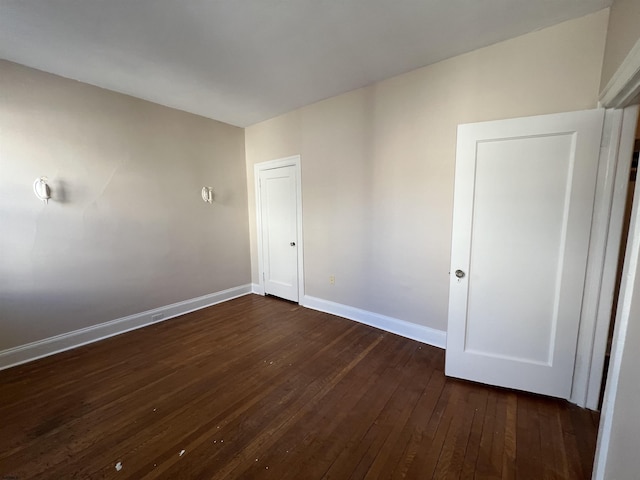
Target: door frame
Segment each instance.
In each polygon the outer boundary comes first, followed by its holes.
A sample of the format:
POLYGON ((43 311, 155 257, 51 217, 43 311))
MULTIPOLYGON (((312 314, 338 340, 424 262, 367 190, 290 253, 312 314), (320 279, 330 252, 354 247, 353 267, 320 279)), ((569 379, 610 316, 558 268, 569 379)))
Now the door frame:
POLYGON ((264 296, 265 292, 264 269, 264 257, 262 235, 262 204, 260 182, 260 174, 262 171, 271 170, 284 167, 294 167, 296 174, 296 213, 297 233, 296 231, 297 256, 298 304, 304 296, 304 271, 303 258, 304 260, 303 247, 304 246, 302 221, 303 217, 302 202, 301 165, 301 159, 300 154, 288 157, 254 164, 254 182, 256 205, 256 224, 257 246, 258 268, 258 293, 264 296))
POLYGON ((601 146, 587 265, 572 388, 570 402, 597 411, 600 396, 610 321, 616 277, 628 183, 632 144, 635 131, 630 124, 633 113, 617 109, 606 109, 601 146))
MULTIPOLYGON (((640 241, 640 231, 637 227, 640 221, 640 182, 637 181, 631 216, 632 227, 636 226, 635 231, 631 228, 627 240, 627 253, 624 263, 620 293, 618 299, 613 299, 618 305, 610 363, 604 393, 604 401, 601 414, 592 479, 597 480, 604 480, 609 459, 610 442, 613 430, 613 417, 616 405, 619 379, 622 367, 622 360, 630 317, 630 307, 638 299, 634 297, 634 282, 640 266, 640 258, 638 253, 640 241)), ((626 154, 630 156, 635 131, 634 127, 638 118, 638 104, 640 100, 640 41, 638 39, 609 82, 602 91, 600 97, 601 104, 605 107, 623 109, 624 118, 622 128, 628 131, 633 130, 630 139, 628 133, 620 140, 620 157, 623 158, 622 148, 627 148, 626 154)), ((610 322, 606 322, 607 330, 610 322)))
MULTIPOLYGON (((613 296, 621 235, 621 230, 628 186, 628 177, 637 116, 637 104, 640 97, 640 40, 638 40, 600 94, 600 105, 607 108, 601 151, 594 217, 592 224, 592 244, 595 248, 590 250, 576 360, 571 401, 583 407, 597 409, 602 387, 603 368, 613 303, 619 300, 613 296)), ((612 361, 615 351, 615 344, 612 353, 612 361)))

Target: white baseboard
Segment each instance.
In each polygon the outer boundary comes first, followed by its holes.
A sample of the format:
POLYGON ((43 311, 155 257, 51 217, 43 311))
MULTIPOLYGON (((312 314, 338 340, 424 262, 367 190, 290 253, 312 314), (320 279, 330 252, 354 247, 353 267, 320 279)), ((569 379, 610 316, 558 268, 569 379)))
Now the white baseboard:
POLYGON ((345 305, 309 296, 304 296, 300 303, 302 306, 349 319, 392 333, 424 343, 430 345, 444 349, 446 348, 446 332, 368 311, 345 305))
POLYGON ((263 286, 259 284, 253 283, 251 285, 251 289, 252 293, 264 296, 265 295, 265 291, 263 286))
POLYGON ((252 292, 252 285, 248 284, 225 290, 124 317, 96 325, 40 340, 23 345, 0 351, 0 370, 28 362, 57 353, 91 343, 152 324, 160 322, 235 298, 248 294, 252 292), (159 318, 152 318, 158 315, 163 315, 159 318))

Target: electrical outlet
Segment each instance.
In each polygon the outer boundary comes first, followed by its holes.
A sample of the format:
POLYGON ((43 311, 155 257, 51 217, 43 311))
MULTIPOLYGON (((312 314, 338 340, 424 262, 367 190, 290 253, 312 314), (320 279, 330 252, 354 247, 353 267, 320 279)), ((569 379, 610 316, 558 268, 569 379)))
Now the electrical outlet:
POLYGON ((159 314, 152 315, 152 321, 157 321, 162 319, 166 316, 165 315, 164 313, 157 313, 159 314))
POLYGON ((335 285, 335 277, 336 276, 332 275, 329 277, 329 281, 330 285, 335 285))

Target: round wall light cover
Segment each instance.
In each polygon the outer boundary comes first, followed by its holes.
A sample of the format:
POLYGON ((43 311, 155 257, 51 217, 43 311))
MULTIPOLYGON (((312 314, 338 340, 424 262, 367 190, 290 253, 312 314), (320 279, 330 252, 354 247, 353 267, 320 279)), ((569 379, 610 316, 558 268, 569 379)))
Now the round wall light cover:
POLYGON ((201 193, 203 201, 207 203, 213 203, 213 199, 214 195, 213 193, 213 189, 214 188, 205 186, 204 188, 203 186, 201 193))
POLYGON ((46 203, 48 203, 48 201, 51 197, 51 191, 49 186, 47 177, 43 176, 35 180, 33 187, 36 197, 46 203))

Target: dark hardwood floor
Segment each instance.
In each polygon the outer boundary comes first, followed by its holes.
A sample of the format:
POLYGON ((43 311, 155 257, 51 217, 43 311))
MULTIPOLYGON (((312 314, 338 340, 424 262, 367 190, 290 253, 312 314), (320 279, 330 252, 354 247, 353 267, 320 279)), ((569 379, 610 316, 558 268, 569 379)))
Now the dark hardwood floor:
POLYGON ((442 350, 277 299, 249 295, 210 308, 8 370, 0 372, 0 479, 192 479, 276 479, 447 478, 589 479, 596 440, 597 416, 566 402, 444 378, 444 354, 442 350))

